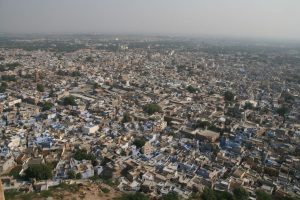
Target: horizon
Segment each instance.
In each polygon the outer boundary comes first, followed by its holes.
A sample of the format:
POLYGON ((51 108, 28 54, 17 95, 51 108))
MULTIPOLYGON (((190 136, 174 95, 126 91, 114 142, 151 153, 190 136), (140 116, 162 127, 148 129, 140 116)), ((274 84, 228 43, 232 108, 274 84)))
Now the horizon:
POLYGON ((203 35, 175 34, 171 34, 149 33, 130 33, 108 32, 91 33, 89 32, 70 32, 48 33, 39 32, 25 33, 18 33, 0 32, 0 37, 12 37, 10 38, 19 37, 34 37, 32 36, 40 37, 51 36, 49 37, 62 36, 79 36, 77 37, 84 36, 88 36, 111 37, 115 37, 122 41, 122 37, 139 37, 166 38, 180 40, 186 40, 186 39, 190 40, 209 41, 228 42, 230 41, 240 43, 244 42, 247 44, 251 44, 248 42, 256 42, 252 45, 262 44, 266 44, 265 43, 269 44, 280 45, 293 45, 300 46, 300 39, 273 38, 259 37, 248 37, 246 36, 242 37, 215 35, 203 35))
POLYGON ((94 0, 86 1, 75 0, 47 1, 29 0, 25 1, 9 0, 0 0, 0 22, 1 32, 8 34, 89 34, 134 35, 157 35, 162 36, 234 38, 241 39, 260 39, 275 40, 300 41, 300 27, 297 25, 300 21, 300 14, 296 9, 300 6, 300 2, 295 0, 279 1, 281 0, 267 0, 263 2, 256 0, 249 2, 235 0, 231 0, 224 2, 220 2, 204 0, 199 1, 189 0, 184 2, 167 0, 162 1, 154 0, 150 2, 143 0, 129 0, 125 2, 119 2, 115 0, 110 1, 102 0, 98 1, 94 0))

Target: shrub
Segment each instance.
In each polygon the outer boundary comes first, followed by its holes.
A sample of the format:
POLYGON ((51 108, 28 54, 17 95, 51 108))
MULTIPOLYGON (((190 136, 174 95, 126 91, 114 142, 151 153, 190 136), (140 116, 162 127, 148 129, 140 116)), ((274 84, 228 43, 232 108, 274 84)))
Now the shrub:
POLYGON ((153 103, 152 103, 145 105, 143 108, 144 112, 148 113, 150 115, 154 114, 156 112, 160 112, 162 111, 161 107, 157 104, 153 103))
POLYGON ((46 180, 52 178, 52 170, 50 166, 43 164, 40 164, 36 165, 32 165, 27 168, 25 172, 25 177, 29 179, 32 178, 34 178, 38 180, 46 180))

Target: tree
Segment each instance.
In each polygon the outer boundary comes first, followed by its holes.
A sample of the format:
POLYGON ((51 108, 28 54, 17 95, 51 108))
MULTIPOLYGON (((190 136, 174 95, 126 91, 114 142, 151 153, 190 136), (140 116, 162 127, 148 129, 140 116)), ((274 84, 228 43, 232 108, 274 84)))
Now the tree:
POLYGON ((267 167, 264 168, 264 173, 267 174, 272 177, 278 177, 279 173, 279 171, 273 168, 267 167))
POLYGON ((295 198, 290 196, 284 196, 286 197, 281 197, 277 199, 280 200, 278 199, 284 200, 297 200, 295 196, 295 198))
POLYGON ((169 192, 169 193, 162 196, 161 200, 179 200, 179 197, 177 193, 175 192, 169 192))
POLYGON ((46 103, 42 104, 42 111, 46 111, 51 109, 53 106, 54 105, 50 102, 44 102, 46 103))
POLYGON ((97 89, 101 87, 100 86, 98 83, 94 83, 92 86, 93 89, 97 89))
POLYGON ((0 88, 0 93, 4 93, 6 90, 8 86, 9 85, 5 82, 2 82, 0 88))
POLYGON ((226 191, 215 191, 216 198, 219 200, 239 200, 237 199, 230 193, 226 191))
POLYGON ((2 81, 16 82, 17 80, 15 75, 2 75, 1 78, 2 81))
POLYGON ((9 85, 5 82, 2 82, 1 85, 2 87, 7 88, 8 86, 9 85))
POLYGON ((105 167, 104 165, 103 170, 100 175, 100 179, 101 178, 105 180, 109 180, 112 179, 113 175, 113 169, 110 168, 106 166, 105 167))
POLYGON ((189 200, 201 200, 201 193, 199 192, 192 192, 188 199, 189 200))
POLYGON ((244 109, 247 110, 252 110, 254 107, 252 103, 247 101, 246 103, 245 101, 244 109))
POLYGON ((69 97, 65 97, 63 100, 63 104, 66 106, 67 105, 75 106, 76 104, 75 98, 72 96, 67 96, 69 97))
POLYGON ((11 71, 15 69, 16 67, 20 66, 20 63, 15 62, 13 63, 1 64, 0 67, 0 71, 2 72, 7 71, 11 71))
POLYGON ((188 92, 193 93, 197 92, 197 89, 190 85, 186 88, 188 92))
POLYGON ((248 200, 249 196, 249 193, 242 187, 237 187, 239 188, 235 188, 233 191, 233 193, 236 199, 243 200, 248 200))
POLYGON ((285 117, 286 114, 288 114, 289 110, 286 106, 283 106, 281 107, 276 110, 277 114, 278 114, 283 117, 285 117))
POLYGON ((154 114, 156 112, 160 112, 162 111, 161 107, 157 104, 153 103, 152 103, 145 105, 143 108, 144 112, 148 113, 150 115, 154 114))
POLYGON ((287 114, 289 113, 289 109, 285 106, 283 106, 281 107, 276 110, 277 114, 278 114, 282 117, 284 118, 283 124, 285 122, 287 114))
POLYGON ((75 171, 71 170, 70 171, 69 170, 67 174, 69 179, 73 179, 76 178, 76 174, 75 171))
POLYGON ((208 121, 207 121, 203 120, 205 121, 200 120, 196 122, 198 123, 195 124, 195 128, 201 128, 210 127, 211 125, 212 124, 208 121))
POLYGON ((293 95, 288 92, 287 93, 286 91, 282 93, 281 96, 284 100, 286 103, 293 103, 295 99, 293 95))
POLYGON ((126 177, 133 168, 134 167, 127 165, 129 166, 127 166, 120 171, 122 172, 120 172, 122 176, 126 177))
POLYGON ((242 114, 240 108, 239 110, 238 106, 234 106, 236 107, 228 107, 226 114, 227 115, 234 118, 238 118, 238 119, 242 118, 242 114))
POLYGON ((91 56, 87 56, 89 57, 86 57, 85 61, 88 62, 94 62, 94 60, 91 56))
POLYGON ((127 112, 126 111, 123 115, 123 117, 122 122, 125 123, 126 123, 131 121, 131 117, 129 113, 127 112))
POLYGON ((74 155, 74 159, 81 161, 82 160, 91 160, 92 162, 96 160, 94 159, 96 159, 94 155, 90 153, 89 152, 88 154, 86 149, 80 149, 76 150, 74 155))
POLYGON ((231 91, 227 91, 224 93, 224 97, 225 101, 226 101, 230 102, 234 100, 234 95, 231 91))
POLYGON ((32 178, 34 178, 38 180, 46 180, 52 178, 52 170, 50 166, 43 164, 39 164, 35 165, 32 165, 27 168, 25 172, 25 177, 29 179, 32 178))
POLYGON ((81 179, 82 177, 81 173, 77 173, 75 178, 77 179, 81 179))
POLYGON ((125 193, 121 195, 122 196, 116 198, 116 200, 149 200, 149 199, 145 194, 138 192, 134 193, 125 193))
POLYGON ((59 70, 55 73, 60 76, 67 76, 69 73, 66 71, 59 69, 61 70, 59 70))
POLYGON ((54 97, 55 95, 54 91, 51 87, 51 89, 49 93, 49 97, 54 97))
POLYGON ((217 200, 217 198, 214 192, 211 188, 205 187, 201 195, 201 198, 204 200, 217 200))
POLYGON ((262 190, 257 190, 256 193, 256 199, 259 200, 272 200, 272 196, 264 191, 262 190))
POLYGON ((42 92, 44 92, 44 86, 41 84, 37 84, 37 91, 42 92))
POLYGON ((135 139, 133 143, 133 145, 134 145, 138 148, 142 148, 145 144, 146 143, 145 140, 141 139, 135 139))
POLYGON ((70 76, 74 77, 78 77, 82 75, 81 74, 78 70, 76 71, 71 72, 70 76))

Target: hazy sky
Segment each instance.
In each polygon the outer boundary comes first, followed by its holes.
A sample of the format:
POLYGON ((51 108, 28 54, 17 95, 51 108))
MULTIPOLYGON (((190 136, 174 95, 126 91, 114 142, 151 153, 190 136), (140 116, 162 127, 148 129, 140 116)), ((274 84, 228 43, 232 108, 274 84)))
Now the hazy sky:
POLYGON ((289 39, 300 39, 300 0, 0 0, 0 32, 25 33, 81 33, 128 33, 173 34, 228 36, 272 38, 289 39))

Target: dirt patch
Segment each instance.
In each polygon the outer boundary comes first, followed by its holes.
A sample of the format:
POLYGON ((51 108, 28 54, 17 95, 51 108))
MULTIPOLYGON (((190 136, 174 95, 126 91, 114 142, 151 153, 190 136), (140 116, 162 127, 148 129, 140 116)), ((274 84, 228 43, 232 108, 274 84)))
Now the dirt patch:
POLYGON ((37 193, 35 192, 26 194, 20 193, 16 193, 15 195, 11 195, 7 196, 6 200, 11 200, 9 199, 18 200, 22 200, 26 199, 35 200, 43 200, 47 199, 51 200, 82 200, 80 199, 95 200, 99 199, 104 200, 110 200, 121 195, 121 193, 113 188, 105 184, 101 183, 81 183, 77 184, 62 184, 58 186, 52 188, 46 191, 41 191, 43 192, 37 193))

